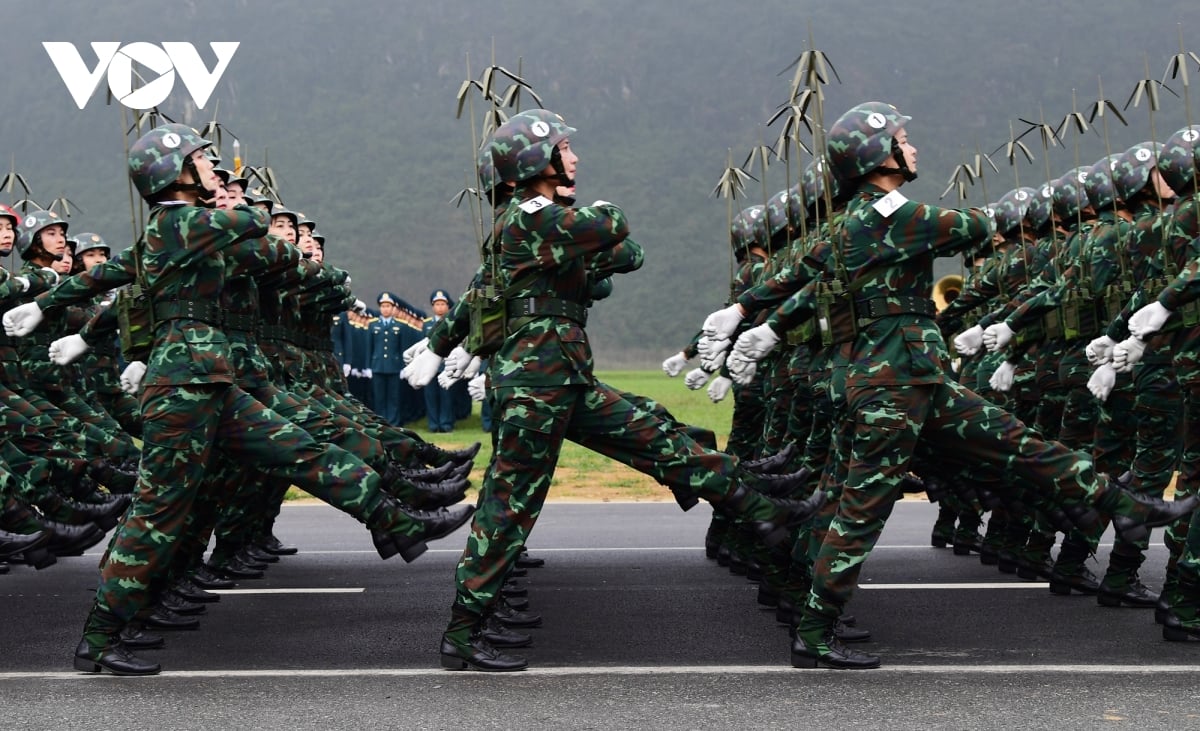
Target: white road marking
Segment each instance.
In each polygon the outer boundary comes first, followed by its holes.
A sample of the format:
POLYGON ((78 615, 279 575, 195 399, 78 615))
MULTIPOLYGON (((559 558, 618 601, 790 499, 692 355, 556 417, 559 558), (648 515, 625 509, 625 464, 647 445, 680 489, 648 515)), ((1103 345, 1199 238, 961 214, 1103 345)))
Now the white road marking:
POLYGON ((216 589, 206 590, 210 593, 224 595, 254 595, 277 594, 342 594, 361 593, 365 592, 365 587, 346 587, 344 588, 285 588, 263 589, 232 589, 222 590, 216 589))
MULTIPOLYGON (((208 670, 174 670, 155 677, 165 679, 275 678, 436 677, 447 679, 459 677, 477 679, 511 676, 544 676, 553 677, 588 676, 720 675, 762 675, 805 672, 830 672, 822 669, 803 671, 781 665, 708 665, 704 666, 639 666, 589 667, 583 666, 537 667, 510 674, 457 673, 435 668, 302 669, 208 670)), ((872 675, 885 674, 922 674, 929 675, 952 674, 1009 675, 1034 673, 1083 675, 1148 675, 1166 673, 1197 673, 1197 666, 1168 664, 1152 665, 1057 665, 1053 664, 989 665, 889 665, 868 672, 872 675)), ((111 675, 51 671, 41 672, 0 672, 0 681, 33 680, 85 680, 101 678, 112 679, 111 675)), ((148 678, 130 682, 143 683, 152 681, 148 678)))

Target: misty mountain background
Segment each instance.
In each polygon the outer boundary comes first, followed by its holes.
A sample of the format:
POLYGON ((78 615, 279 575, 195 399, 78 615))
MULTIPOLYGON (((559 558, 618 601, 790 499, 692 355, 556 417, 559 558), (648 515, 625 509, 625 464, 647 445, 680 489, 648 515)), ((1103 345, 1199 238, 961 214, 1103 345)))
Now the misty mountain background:
MULTIPOLYGON (((95 63, 90 41, 190 41, 212 68, 209 40, 242 43, 204 110, 196 110, 179 79, 160 111, 199 128, 214 118, 241 140, 243 163, 273 168, 285 204, 318 220, 330 260, 352 272, 356 294, 371 302, 386 288, 424 308, 435 287, 461 292, 478 262, 471 209, 448 202, 473 176, 472 126, 478 129, 484 108, 476 97, 475 119, 455 119, 457 89, 492 61, 524 76, 546 105, 579 130, 571 142, 579 157, 579 201, 605 199, 622 206, 647 257, 641 271, 617 278, 614 295, 594 308, 588 327, 599 367, 653 366, 682 347, 706 314, 724 303, 728 288, 727 201, 710 196, 731 157, 740 166, 755 146, 774 143, 780 127, 764 124, 789 97, 790 64, 815 41, 841 77, 827 85, 826 122, 862 100, 889 101, 911 116, 910 139, 919 149, 920 179, 903 189, 913 199, 936 203, 956 165, 1006 144, 1011 122, 1018 134, 1042 116, 1055 127, 1072 109, 1072 93, 1085 115, 1103 90, 1130 122, 1127 128, 1109 114, 1109 144, 1115 152, 1152 137, 1162 140, 1187 122, 1184 100, 1164 90, 1152 133, 1148 102, 1123 108, 1139 80, 1163 80, 1183 27, 1183 48, 1200 54, 1200 4, 1192 0, 1088 0, 973 2, 910 0, 879 6, 828 1, 610 0, 603 2, 439 2, 224 0, 173 2, 54 0, 40 4, 5 2, 0 165, 25 174, 39 203, 65 195, 81 209, 69 221, 72 232, 97 231, 121 250, 133 239, 125 163, 122 106, 106 105, 103 79, 87 108, 78 110, 41 45, 43 41, 73 41, 89 67, 95 63)), ((1037 135, 1024 138, 1037 160, 1009 166, 1002 149, 964 204, 981 205, 1020 183, 1036 185, 1081 163, 1090 164, 1106 153, 1098 119, 1087 135, 1065 133, 1065 144, 1044 155, 1037 135)), ((788 165, 774 160, 765 175, 751 167, 770 195, 788 185, 788 165)), ((734 210, 763 201, 763 185, 752 181, 734 210)), ((941 260, 939 274, 959 272, 959 261, 941 260)), ((1200 78, 1196 63, 1188 58, 1189 82, 1200 78)), ((1167 85, 1182 96, 1182 79, 1166 78, 1167 85)), ((790 166, 793 183, 807 155, 790 166)), ((941 204, 963 205, 953 191, 941 204)), ((22 196, 0 192, 7 204, 22 196)), ((229 138, 222 155, 232 164, 229 138)))

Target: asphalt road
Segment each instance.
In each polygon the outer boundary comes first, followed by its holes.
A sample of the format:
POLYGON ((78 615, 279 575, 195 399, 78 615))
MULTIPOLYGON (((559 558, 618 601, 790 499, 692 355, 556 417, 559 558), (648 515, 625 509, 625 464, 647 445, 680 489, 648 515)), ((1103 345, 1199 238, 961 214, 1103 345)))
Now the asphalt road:
MULTIPOLYGON (((683 514, 672 504, 549 504, 529 546, 548 563, 525 578, 533 607, 545 620, 529 650, 530 671, 500 675, 443 671, 438 667, 437 644, 453 597, 452 571, 464 538, 461 532, 436 544, 417 563, 379 562, 361 525, 325 506, 286 506, 276 533, 302 550, 271 568, 263 580, 247 581, 210 608, 199 631, 169 633, 167 649, 146 652, 164 664, 164 674, 150 678, 91 676, 71 670, 71 656, 95 587, 97 553, 65 560, 41 573, 19 567, 0 579, 5 619, 0 628, 0 729, 145 728, 163 729, 570 728, 1054 728, 1200 728, 1200 645, 1164 643, 1147 610, 1100 608, 1088 597, 1055 598, 1042 583, 1024 582, 927 544, 936 508, 925 503, 904 501, 897 509, 868 564, 851 609, 875 637, 862 649, 883 655, 883 669, 858 672, 790 669, 787 632, 755 604, 756 587, 705 559, 701 545, 709 514, 704 506, 683 514)), ((1142 574, 1149 586, 1160 586, 1166 551, 1155 544, 1142 574)), ((1094 571, 1106 566, 1107 542, 1094 571)))

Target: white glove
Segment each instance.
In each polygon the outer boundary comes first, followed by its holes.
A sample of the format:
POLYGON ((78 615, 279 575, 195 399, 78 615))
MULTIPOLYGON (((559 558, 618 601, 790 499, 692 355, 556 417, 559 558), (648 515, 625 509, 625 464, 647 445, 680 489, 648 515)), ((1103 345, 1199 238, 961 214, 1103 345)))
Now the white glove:
POLYGON ((33 332, 43 319, 43 314, 40 307, 34 302, 30 302, 4 312, 3 321, 6 334, 10 336, 24 336, 33 332))
POLYGON ((482 366, 482 359, 478 356, 473 356, 467 367, 464 370, 462 376, 465 379, 470 380, 476 377, 482 366))
POLYGON ((486 374, 480 374, 472 378, 468 383, 468 393, 474 401, 482 402, 486 394, 486 374))
POLYGON ((342 365, 342 369, 344 377, 347 378, 351 376, 352 370, 351 365, 347 363, 342 365))
POLYGON ((1006 346, 1012 339, 1015 333, 1004 321, 990 326, 983 331, 982 340, 989 352, 995 352, 1006 346))
POLYGON ((360 299, 356 299, 352 306, 352 310, 361 314, 366 313, 367 306, 365 302, 360 299))
POLYGON ((140 361, 132 361, 127 366, 122 373, 120 377, 120 386, 122 391, 129 394, 134 395, 140 390, 142 381, 147 370, 145 362, 140 361))
POLYGON ((60 280, 60 275, 53 269, 49 267, 42 267, 41 270, 45 272, 52 276, 53 280, 53 284, 51 286, 57 285, 60 280))
POLYGON ((407 349, 401 354, 406 365, 410 364, 417 355, 427 349, 428 338, 423 339, 407 349))
POLYGON ((28 278, 24 276, 16 276, 12 278, 21 286, 23 292, 27 292, 29 289, 30 283, 28 278))
POLYGON ((706 336, 702 336, 697 343, 697 349, 701 359, 701 364, 706 370, 715 371, 719 366, 717 359, 725 353, 731 344, 728 339, 714 341, 706 336))
POLYGON ((351 368, 350 371, 350 375, 351 375, 355 377, 362 377, 362 373, 359 369, 355 368, 351 368))
POLYGON ((1085 349, 1085 354, 1090 364, 1094 366, 1099 366, 1103 364, 1108 363, 1111 359, 1112 350, 1116 343, 1113 339, 1105 335, 1092 340, 1085 349))
POLYGON ((1094 396, 1101 401, 1106 400, 1114 386, 1116 378, 1116 372, 1112 365, 1106 363, 1097 367, 1087 383, 1087 387, 1094 396))
POLYGON ((685 375, 685 385, 692 390, 697 390, 703 386, 709 379, 709 374, 701 368, 696 368, 685 375))
POLYGON ((1160 330, 1173 312, 1156 301, 1142 307, 1130 317, 1128 324, 1129 331, 1138 338, 1143 338, 1147 335, 1160 330))
POLYGON ((741 308, 737 303, 712 313, 707 316, 702 326, 702 330, 705 336, 714 341, 730 339, 745 316, 741 308))
POLYGON ((361 376, 368 379, 373 379, 373 372, 371 368, 367 368, 361 370, 361 376))
POLYGON ((1134 366, 1142 359, 1146 346, 1143 341, 1135 337, 1130 337, 1115 346, 1112 352, 1112 365, 1115 371, 1125 373, 1132 371, 1134 366))
POLYGON ((1012 386, 1015 369, 1014 364, 1008 361, 1003 361, 990 378, 989 383, 994 390, 1001 392, 1008 392, 1012 386))
POLYGON ((472 357, 465 349, 460 346, 456 346, 446 358, 444 362, 445 368, 443 373, 449 373, 451 378, 456 380, 462 376, 472 357))
POLYGON ((688 360, 682 351, 664 360, 662 364, 662 368, 665 374, 670 377, 674 377, 678 376, 686 365, 688 360))
POLYGON ((437 384, 444 390, 448 390, 461 379, 450 374, 449 370, 444 369, 437 375, 437 384))
POLYGON ((978 324, 955 336, 953 341, 956 352, 961 355, 970 356, 975 355, 979 350, 982 345, 983 328, 978 324))
POLYGON ((60 366, 68 365, 88 351, 90 347, 79 334, 72 334, 56 340, 49 345, 49 356, 51 361, 60 366))
POLYGON ((432 351, 426 349, 421 351, 400 373, 400 377, 407 381, 412 388, 421 388, 429 384, 437 374, 443 359, 432 351))
POLYGON ((732 380, 718 374, 711 382, 708 387, 707 392, 713 403, 717 403, 725 398, 733 384, 732 380))
POLYGON ((756 373, 757 365, 756 361, 748 358, 741 353, 735 350, 729 357, 726 362, 726 366, 734 382, 740 385, 746 385, 751 383, 756 373))
POLYGON ((756 361, 760 360, 772 350, 780 342, 780 337, 768 324, 764 323, 748 330, 740 335, 733 349, 748 360, 756 361))

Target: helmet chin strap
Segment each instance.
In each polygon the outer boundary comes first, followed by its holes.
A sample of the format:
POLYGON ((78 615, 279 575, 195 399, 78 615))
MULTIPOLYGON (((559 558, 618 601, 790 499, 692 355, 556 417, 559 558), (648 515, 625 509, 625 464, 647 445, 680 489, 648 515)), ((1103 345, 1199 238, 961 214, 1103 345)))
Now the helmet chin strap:
POLYGON ((549 173, 543 172, 543 176, 556 182, 558 186, 570 188, 575 187, 575 180, 567 176, 563 170, 559 151, 556 146, 552 152, 550 162, 546 169, 549 173))
POLYGON ((882 167, 878 168, 876 172, 889 175, 899 175, 907 182, 911 182, 917 179, 918 173, 908 168, 903 151, 899 144, 893 138, 891 154, 897 164, 897 168, 882 167))

